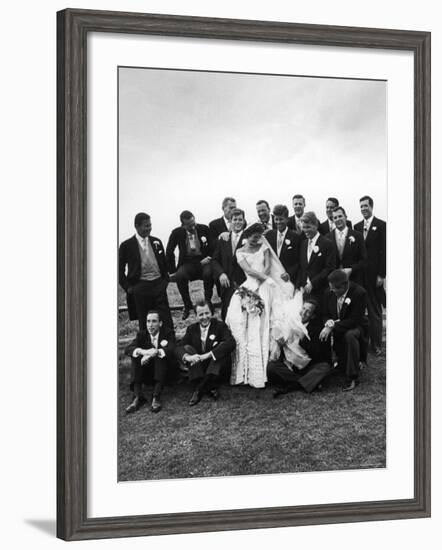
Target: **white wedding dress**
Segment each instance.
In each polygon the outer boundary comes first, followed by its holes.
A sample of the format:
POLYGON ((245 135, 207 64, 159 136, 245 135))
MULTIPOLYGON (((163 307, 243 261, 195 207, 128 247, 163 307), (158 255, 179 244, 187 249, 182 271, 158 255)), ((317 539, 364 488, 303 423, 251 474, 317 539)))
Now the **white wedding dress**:
POLYGON ((285 359, 298 368, 303 368, 311 360, 298 343, 303 336, 308 335, 304 326, 301 322, 300 313, 302 306, 302 294, 298 291, 295 296, 293 284, 282 280, 281 276, 285 271, 278 258, 264 237, 260 249, 254 253, 246 252, 241 248, 236 251, 238 262, 246 261, 250 269, 265 274, 265 254, 269 254, 269 266, 268 277, 262 284, 253 276, 246 273, 247 278, 241 286, 254 292, 258 295, 264 306, 261 314, 255 311, 250 313, 244 308, 244 302, 237 290, 233 295, 227 312, 226 321, 236 341, 236 348, 232 355, 232 372, 230 381, 232 385, 245 384, 258 388, 263 388, 267 380, 267 365, 269 360, 280 358, 281 347, 279 342, 284 341, 285 359))

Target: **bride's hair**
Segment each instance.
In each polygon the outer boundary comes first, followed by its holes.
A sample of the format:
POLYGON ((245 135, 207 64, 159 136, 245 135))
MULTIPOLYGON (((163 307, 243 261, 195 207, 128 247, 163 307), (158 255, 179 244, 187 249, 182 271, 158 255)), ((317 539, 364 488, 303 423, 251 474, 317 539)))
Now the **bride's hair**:
POLYGON ((243 233, 243 238, 249 238, 250 236, 254 234, 258 234, 262 235, 264 233, 264 229, 261 223, 254 223, 245 229, 243 233))

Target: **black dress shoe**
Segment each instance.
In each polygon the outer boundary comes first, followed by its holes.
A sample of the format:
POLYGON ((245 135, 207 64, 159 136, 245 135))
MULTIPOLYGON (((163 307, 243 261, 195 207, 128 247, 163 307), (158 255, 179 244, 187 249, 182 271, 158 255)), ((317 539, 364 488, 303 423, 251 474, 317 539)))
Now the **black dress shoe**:
POLYGON ((184 308, 183 310, 182 319, 183 321, 187 319, 189 316, 192 310, 192 308, 184 308))
POLYGON ((218 389, 217 388, 213 388, 207 392, 210 397, 215 401, 219 399, 220 394, 218 389))
POLYGON ((130 404, 126 409, 126 414, 130 414, 136 412, 146 401, 145 397, 140 396, 136 396, 130 404))
POLYGON ((194 406, 200 402, 202 398, 202 393, 198 390, 193 393, 189 402, 189 406, 194 406))
POLYGON ((151 409, 153 413, 158 413, 161 409, 162 407, 159 397, 153 397, 151 405, 151 409))

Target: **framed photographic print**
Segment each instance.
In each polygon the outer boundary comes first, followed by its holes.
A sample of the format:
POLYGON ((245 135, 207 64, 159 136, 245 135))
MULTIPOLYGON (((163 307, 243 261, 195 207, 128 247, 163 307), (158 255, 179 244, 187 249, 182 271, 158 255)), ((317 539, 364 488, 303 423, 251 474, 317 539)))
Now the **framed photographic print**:
POLYGON ((67 9, 58 13, 58 475, 58 536, 66 540, 273 527, 430 516, 430 33, 420 32, 67 9))

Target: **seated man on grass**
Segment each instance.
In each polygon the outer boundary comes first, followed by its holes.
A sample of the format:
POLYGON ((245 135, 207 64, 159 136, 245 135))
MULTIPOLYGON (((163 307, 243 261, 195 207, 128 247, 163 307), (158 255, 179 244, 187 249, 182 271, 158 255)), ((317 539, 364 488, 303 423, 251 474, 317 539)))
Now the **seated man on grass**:
POLYGON ((162 390, 167 376, 175 367, 176 362, 175 353, 175 336, 172 330, 163 325, 159 312, 151 310, 147 313, 146 324, 147 329, 138 332, 135 339, 125 348, 125 354, 131 357, 132 369, 132 379, 130 387, 134 394, 132 402, 126 409, 127 414, 135 412, 147 401, 143 396, 142 385, 154 384, 151 406, 152 412, 156 413, 160 411, 162 407, 160 399, 162 390))
POLYGON ((230 367, 231 355, 236 345, 235 341, 229 329, 225 323, 213 317, 209 302, 202 301, 197 303, 195 307, 197 322, 188 327, 184 336, 177 348, 177 355, 179 359, 189 370, 189 380, 195 387, 189 402, 189 406, 195 406, 202 398, 205 392, 215 400, 219 398, 219 381, 221 373, 230 367))
POLYGON ((319 314, 320 310, 318 302, 313 298, 307 298, 304 302, 301 313, 301 320, 307 331, 309 337, 305 336, 299 341, 300 346, 304 349, 310 358, 310 361, 304 368, 300 369, 290 363, 284 355, 284 347, 282 342, 281 356, 278 360, 270 361, 267 368, 268 376, 269 380, 279 386, 274 393, 274 397, 297 390, 302 390, 309 393, 316 389, 320 389, 322 383, 324 379, 331 371, 331 354, 330 343, 319 339, 322 328, 321 318, 319 314))

